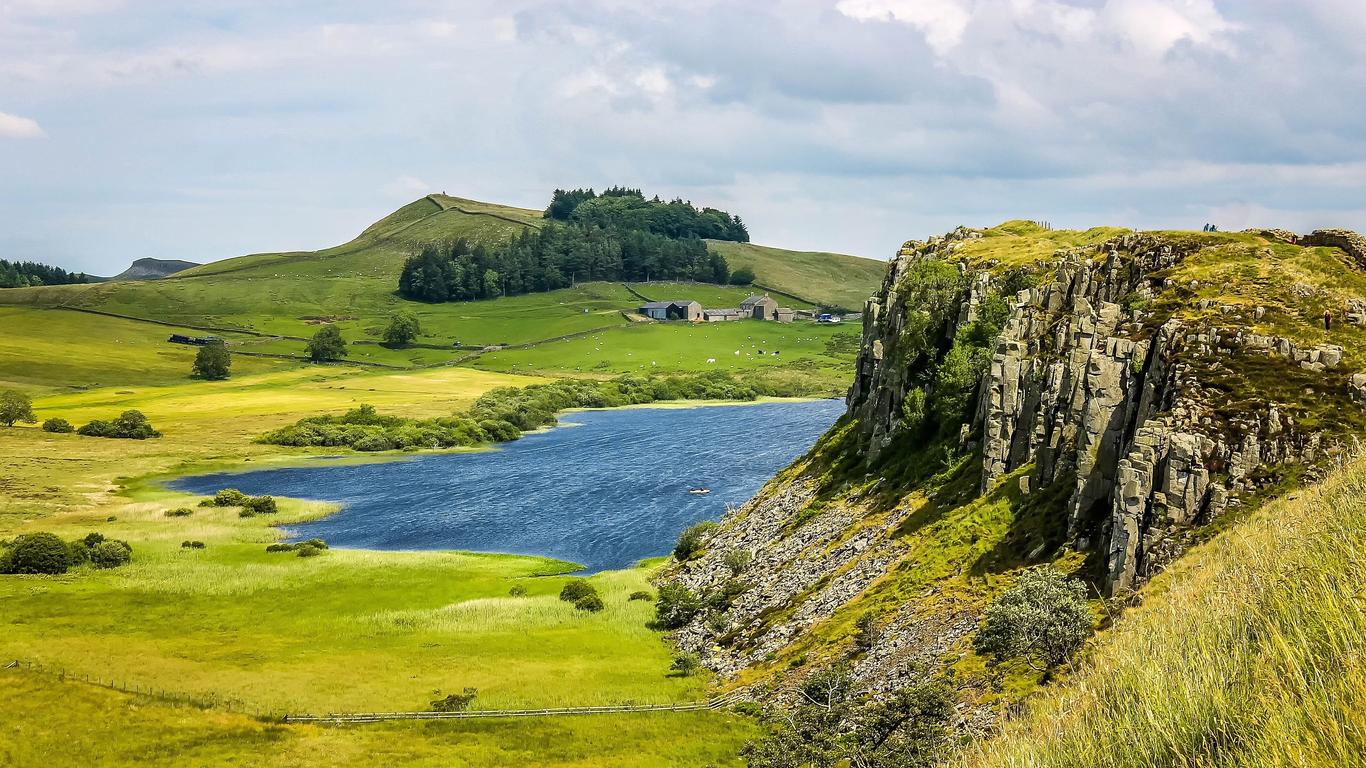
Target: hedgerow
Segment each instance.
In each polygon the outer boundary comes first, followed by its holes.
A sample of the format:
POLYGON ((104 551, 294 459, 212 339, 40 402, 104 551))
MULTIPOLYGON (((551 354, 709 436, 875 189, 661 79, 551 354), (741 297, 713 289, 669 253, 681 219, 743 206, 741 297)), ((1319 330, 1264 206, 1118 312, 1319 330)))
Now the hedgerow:
POLYGON ((494 389, 481 396, 466 413, 431 419, 417 419, 379 414, 372 405, 362 405, 339 416, 310 417, 262 436, 262 443, 299 447, 346 447, 363 452, 464 447, 515 440, 524 432, 555 424, 558 414, 568 409, 617 407, 670 400, 753 400, 762 395, 782 394, 760 384, 738 381, 727 373, 713 372, 656 377, 628 375, 606 381, 563 379, 521 388, 507 387, 494 389))

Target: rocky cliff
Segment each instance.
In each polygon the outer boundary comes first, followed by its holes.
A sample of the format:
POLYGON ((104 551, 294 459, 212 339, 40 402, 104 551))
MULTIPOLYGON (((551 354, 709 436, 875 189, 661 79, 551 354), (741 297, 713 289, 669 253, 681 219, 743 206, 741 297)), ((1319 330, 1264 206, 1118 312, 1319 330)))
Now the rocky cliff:
POLYGON ((1087 579, 1099 595, 1128 595, 1183 551, 1266 496, 1284 491, 1338 456, 1363 426, 1364 360, 1355 356, 1366 319, 1366 241, 1351 232, 1135 233, 1110 230, 1055 232, 1020 221, 987 230, 962 229, 902 248, 864 314, 863 343, 846 415, 815 449, 726 519, 701 558, 675 566, 670 575, 707 597, 708 608, 678 634, 679 642, 736 683, 769 682, 835 658, 846 659, 872 689, 889 689, 948 667, 958 673, 975 718, 992 718, 991 703, 1009 699, 1008 682, 973 656, 966 642, 986 601, 1024 566, 1050 561, 1087 579), (736 548, 754 554, 743 569, 725 555, 736 548))

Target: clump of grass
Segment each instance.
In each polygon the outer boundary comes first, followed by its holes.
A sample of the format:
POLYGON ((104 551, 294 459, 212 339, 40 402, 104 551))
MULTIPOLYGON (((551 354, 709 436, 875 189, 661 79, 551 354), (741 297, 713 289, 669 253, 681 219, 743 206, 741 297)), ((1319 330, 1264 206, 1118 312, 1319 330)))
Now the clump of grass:
POLYGON ((1000 736, 971 750, 962 761, 971 766, 1104 766, 1111 768, 1182 766, 1335 766, 1359 764, 1366 751, 1366 609, 1360 598, 1366 591, 1366 462, 1358 462, 1293 500, 1276 502, 1197 550, 1152 583, 1145 604, 1121 618, 1066 686, 1042 701, 1000 736))

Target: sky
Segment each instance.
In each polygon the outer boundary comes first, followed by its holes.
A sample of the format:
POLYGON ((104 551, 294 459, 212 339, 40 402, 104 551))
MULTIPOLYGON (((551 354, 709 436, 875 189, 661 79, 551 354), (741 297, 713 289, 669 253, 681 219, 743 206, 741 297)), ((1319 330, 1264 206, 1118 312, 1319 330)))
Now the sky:
POLYGON ((907 239, 1017 218, 1047 220, 1057 227, 1201 228, 1366 226, 1366 4, 1358 0, 774 0, 750 2, 623 0, 524 1, 323 0, 0 0, 0 258, 34 260, 107 276, 140 256, 210 261, 251 252, 314 249, 345 242, 382 215, 430 192, 543 209, 555 187, 626 185, 739 213, 757 243, 887 258, 907 239))

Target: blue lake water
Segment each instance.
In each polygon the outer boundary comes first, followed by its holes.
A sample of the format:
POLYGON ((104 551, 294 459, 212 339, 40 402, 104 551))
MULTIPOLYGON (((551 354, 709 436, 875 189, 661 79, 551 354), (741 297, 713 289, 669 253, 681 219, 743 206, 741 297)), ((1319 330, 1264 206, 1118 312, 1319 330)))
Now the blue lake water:
POLYGON ((185 477, 168 483, 173 488, 207 496, 229 486, 254 495, 265 494, 339 502, 343 509, 327 519, 288 528, 293 540, 321 537, 333 546, 391 550, 447 549, 541 555, 583 564, 590 571, 627 567, 643 558, 667 553, 682 530, 695 522, 722 517, 728 504, 743 504, 778 471, 805 452, 843 411, 843 402, 825 400, 679 409, 645 408, 572 413, 562 418, 560 428, 532 434, 488 452, 420 455, 405 461, 289 468, 185 477), (696 487, 710 488, 708 496, 688 493, 696 487))

